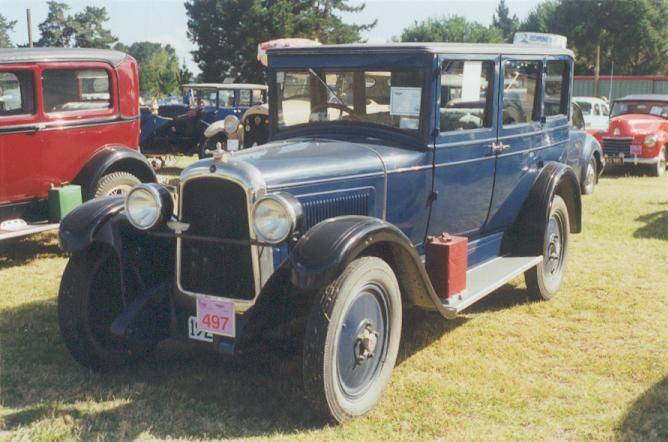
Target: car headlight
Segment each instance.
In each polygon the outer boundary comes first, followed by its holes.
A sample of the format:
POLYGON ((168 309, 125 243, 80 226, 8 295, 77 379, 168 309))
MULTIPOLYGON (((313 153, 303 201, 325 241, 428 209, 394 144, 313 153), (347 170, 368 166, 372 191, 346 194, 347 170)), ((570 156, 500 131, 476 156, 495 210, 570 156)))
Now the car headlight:
POLYGON ((168 190, 157 184, 153 183, 136 185, 127 195, 125 202, 125 210, 128 221, 136 228, 142 230, 150 230, 173 213, 173 202, 168 190))
POLYGON ((655 146, 658 140, 656 136, 654 135, 649 135, 645 137, 644 143, 647 147, 651 148, 655 146))
POLYGON ((225 131, 228 135, 228 136, 233 134, 236 133, 240 123, 238 118, 234 115, 228 115, 223 121, 223 126, 225 131))
POLYGON ((301 205, 298 200, 291 195, 283 192, 280 192, 264 196, 255 203, 252 214, 254 230, 259 240, 271 244, 279 244, 285 240, 298 229, 303 213, 301 205))

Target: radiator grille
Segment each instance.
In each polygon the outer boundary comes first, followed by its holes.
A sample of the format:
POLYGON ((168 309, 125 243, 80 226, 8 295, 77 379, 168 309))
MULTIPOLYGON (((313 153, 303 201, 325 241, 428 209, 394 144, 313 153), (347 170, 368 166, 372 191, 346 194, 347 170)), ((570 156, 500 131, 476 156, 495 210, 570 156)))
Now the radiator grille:
POLYGON ((618 156, 621 152, 626 157, 630 156, 630 148, 632 141, 632 137, 625 137, 621 138, 603 138, 603 148, 604 154, 611 156, 618 156))
POLYGON ((371 190, 363 190, 339 192, 331 194, 322 195, 317 195, 300 199, 304 212, 304 231, 309 229, 319 222, 329 218, 345 215, 367 215, 369 210, 369 200, 371 196, 371 190))
MULTIPOLYGON (((181 287, 188 292, 246 300, 252 300, 255 296, 251 245, 225 245, 193 240, 181 239, 180 279, 181 287)), ((249 226, 246 194, 243 188, 235 183, 215 177, 193 178, 185 183, 181 196, 181 221, 190 224, 187 234, 209 237, 242 240, 249 240, 249 226)))

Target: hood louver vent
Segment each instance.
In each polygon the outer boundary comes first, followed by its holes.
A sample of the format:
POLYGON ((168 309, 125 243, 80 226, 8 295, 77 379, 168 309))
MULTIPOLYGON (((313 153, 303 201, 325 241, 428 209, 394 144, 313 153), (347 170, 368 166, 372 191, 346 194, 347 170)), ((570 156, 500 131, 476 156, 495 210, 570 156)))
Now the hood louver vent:
POLYGON ((310 195, 304 196, 299 198, 304 210, 304 223, 303 230, 307 231, 312 227, 323 220, 339 216, 348 215, 368 215, 369 211, 369 206, 373 193, 373 189, 359 189, 361 190, 344 191, 332 193, 310 195))

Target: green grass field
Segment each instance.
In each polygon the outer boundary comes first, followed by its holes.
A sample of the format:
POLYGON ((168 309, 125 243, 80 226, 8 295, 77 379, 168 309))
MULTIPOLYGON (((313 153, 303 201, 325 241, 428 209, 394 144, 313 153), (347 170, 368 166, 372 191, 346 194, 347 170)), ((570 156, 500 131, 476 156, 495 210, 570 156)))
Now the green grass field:
POLYGON ((368 417, 340 426, 324 426, 312 416, 302 396, 298 359, 270 352, 259 360, 228 359, 215 354, 205 345, 165 341, 150 360, 122 373, 100 375, 81 368, 69 356, 58 333, 55 298, 66 259, 59 251, 55 234, 0 244, 0 440, 122 440, 247 438, 296 440, 459 439, 591 439, 668 440, 668 178, 616 176, 604 177, 592 197, 584 197, 584 231, 572 240, 566 280, 558 297, 547 303, 529 302, 521 278, 481 302, 456 321, 446 321, 431 313, 407 314, 400 358, 390 385, 378 407, 368 417))

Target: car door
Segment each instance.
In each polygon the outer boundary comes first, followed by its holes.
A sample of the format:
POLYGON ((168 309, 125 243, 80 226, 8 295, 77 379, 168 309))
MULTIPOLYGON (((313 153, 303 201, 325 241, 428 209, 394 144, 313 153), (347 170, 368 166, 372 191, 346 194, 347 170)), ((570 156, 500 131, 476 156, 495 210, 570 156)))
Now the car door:
POLYGON ((499 121, 494 190, 488 220, 485 227, 487 233, 502 231, 514 222, 529 191, 535 175, 539 157, 534 150, 542 142, 543 126, 541 119, 541 99, 542 57, 524 56, 519 58, 503 56, 501 62, 501 71, 499 87, 499 99, 500 105, 497 109, 497 117, 499 121))
POLYGON ((40 121, 36 97, 36 70, 34 65, 14 65, 0 67, 0 206, 11 203, 33 199, 35 191, 35 178, 39 171, 34 161, 36 156, 42 149, 42 138, 38 132, 40 121))
POLYGON ((497 114, 493 111, 499 102, 495 88, 499 56, 449 56, 440 58, 441 70, 437 117, 438 133, 435 138, 434 173, 434 184, 435 198, 433 202, 428 234, 437 235, 443 232, 467 236, 472 239, 480 235, 487 218, 494 182, 495 158, 491 147, 497 140, 497 114))

